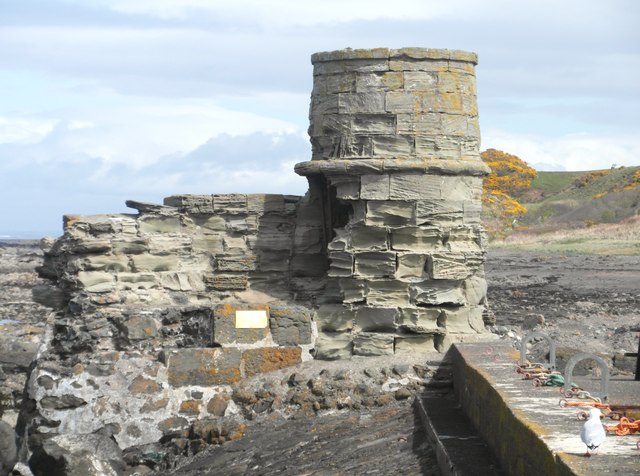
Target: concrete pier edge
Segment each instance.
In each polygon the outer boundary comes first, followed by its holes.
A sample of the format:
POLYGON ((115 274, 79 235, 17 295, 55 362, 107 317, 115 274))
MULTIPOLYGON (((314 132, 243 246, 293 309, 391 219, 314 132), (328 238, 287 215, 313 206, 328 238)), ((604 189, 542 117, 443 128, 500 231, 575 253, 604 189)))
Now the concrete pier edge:
MULTIPOLYGON (((455 408, 451 407, 449 424, 456 426, 454 420, 462 415, 467 418, 471 428, 463 431, 476 432, 487 445, 489 455, 469 472, 465 467, 468 461, 477 459, 468 452, 477 451, 478 445, 467 445, 467 451, 462 453, 449 443, 447 439, 469 440, 469 436, 450 434, 438 427, 438 419, 443 419, 443 408, 428 408, 437 401, 426 396, 417 402, 418 410, 423 418, 425 430, 434 443, 440 467, 444 475, 485 474, 505 474, 510 475, 581 476, 600 475, 614 472, 618 474, 640 474, 640 452, 635 447, 640 435, 621 437, 609 436, 597 455, 586 459, 578 434, 582 423, 576 420, 574 411, 559 408, 557 403, 561 397, 557 388, 535 388, 514 371, 519 353, 505 342, 476 343, 454 344, 446 356, 451 366, 455 396, 455 408), (501 470, 491 466, 492 456, 497 460, 501 470)), ((613 381, 613 390, 618 404, 639 404, 640 383, 622 378, 613 381)), ((604 420, 605 425, 616 424, 611 420, 604 420)))

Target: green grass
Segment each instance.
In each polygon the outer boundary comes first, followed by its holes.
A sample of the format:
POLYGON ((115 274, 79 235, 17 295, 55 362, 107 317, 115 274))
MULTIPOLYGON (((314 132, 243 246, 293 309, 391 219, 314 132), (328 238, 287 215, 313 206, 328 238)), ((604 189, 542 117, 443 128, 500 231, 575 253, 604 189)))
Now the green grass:
POLYGON ((539 190, 546 196, 560 192, 571 185, 575 179, 584 174, 586 172, 549 172, 539 171, 532 183, 532 188, 539 190))
POLYGON ((592 240, 564 240, 514 243, 504 242, 491 242, 489 248, 494 249, 562 253, 569 253, 599 255, 618 255, 635 256, 640 255, 640 244, 636 241, 612 241, 605 239, 594 239, 592 240))

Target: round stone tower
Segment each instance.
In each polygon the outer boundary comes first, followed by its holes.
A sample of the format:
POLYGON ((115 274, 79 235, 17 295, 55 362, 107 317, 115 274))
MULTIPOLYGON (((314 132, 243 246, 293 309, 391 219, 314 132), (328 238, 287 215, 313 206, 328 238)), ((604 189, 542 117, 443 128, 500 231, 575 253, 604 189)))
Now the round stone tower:
POLYGON ((482 177, 489 171, 479 157, 479 131, 474 67, 478 56, 463 51, 417 48, 349 50, 313 54, 314 84, 311 100, 309 132, 313 149, 312 160, 297 164, 296 172, 309 178, 310 192, 322 202, 329 285, 318 314, 317 358, 343 358, 352 355, 377 355, 408 351, 444 351, 452 341, 473 340, 485 332, 483 318, 486 296, 484 273, 484 233, 480 225, 482 177))

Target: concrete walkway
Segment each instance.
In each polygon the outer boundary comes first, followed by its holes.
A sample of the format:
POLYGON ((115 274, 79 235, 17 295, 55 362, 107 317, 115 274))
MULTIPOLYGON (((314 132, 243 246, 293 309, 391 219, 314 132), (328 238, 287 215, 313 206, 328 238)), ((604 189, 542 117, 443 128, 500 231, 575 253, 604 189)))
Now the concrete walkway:
MULTIPOLYGON (((496 456, 505 473, 511 475, 563 475, 598 476, 607 474, 640 475, 640 451, 636 445, 640 440, 640 433, 628 436, 609 436, 596 455, 589 458, 584 456, 586 449, 579 436, 583 422, 577 419, 578 408, 560 408, 559 401, 563 398, 558 387, 534 387, 531 380, 523 380, 514 368, 520 354, 506 343, 492 342, 487 343, 460 344, 451 348, 450 355, 454 376, 454 387, 459 403, 467 416, 496 456)), ((610 382, 610 397, 608 403, 623 405, 640 405, 640 383, 629 378, 613 378, 610 382)), ((599 390, 600 380, 580 382, 585 390, 599 390)), ((608 418, 603 421, 606 426, 618 423, 608 418)))

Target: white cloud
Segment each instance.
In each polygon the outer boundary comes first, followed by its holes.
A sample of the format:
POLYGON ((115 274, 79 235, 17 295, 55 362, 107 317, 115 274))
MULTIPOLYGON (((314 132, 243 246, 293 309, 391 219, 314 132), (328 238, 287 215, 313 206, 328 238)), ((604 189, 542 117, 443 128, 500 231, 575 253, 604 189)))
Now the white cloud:
MULTIPOLYGON (((103 159, 106 165, 121 163, 138 168, 153 163, 163 156, 174 154, 183 154, 196 148, 212 137, 222 133, 239 136, 261 130, 267 133, 292 132, 302 129, 292 122, 250 112, 236 111, 223 108, 211 101, 137 100, 132 99, 126 106, 116 99, 112 108, 89 108, 61 112, 55 119, 43 118, 0 117, 0 143, 11 144, 37 144, 38 161, 57 160, 65 156, 103 159)), ((35 153, 36 147, 29 151, 35 153)))
POLYGON ((384 0, 324 0, 320 3, 308 0, 236 0, 232 1, 212 0, 101 0, 102 4, 116 11, 128 14, 141 14, 154 16, 165 19, 186 19, 195 14, 203 12, 215 13, 229 20, 257 19, 264 25, 310 25, 331 22, 344 23, 357 20, 396 19, 432 19, 455 11, 456 7, 469 6, 471 2, 457 0, 445 2, 431 0, 397 0, 391 9, 388 2, 384 0))
POLYGON ((542 170, 560 170, 577 171, 603 169, 609 168, 614 164, 618 165, 633 166, 638 165, 640 156, 640 138, 636 136, 595 136, 584 133, 569 134, 557 137, 548 137, 517 134, 513 134, 506 131, 492 130, 483 132, 483 149, 492 148, 501 150, 516 155, 531 165, 542 170))
POLYGON ((38 142, 51 133, 56 123, 55 120, 16 116, 0 116, 0 144, 7 143, 26 144, 38 142))

